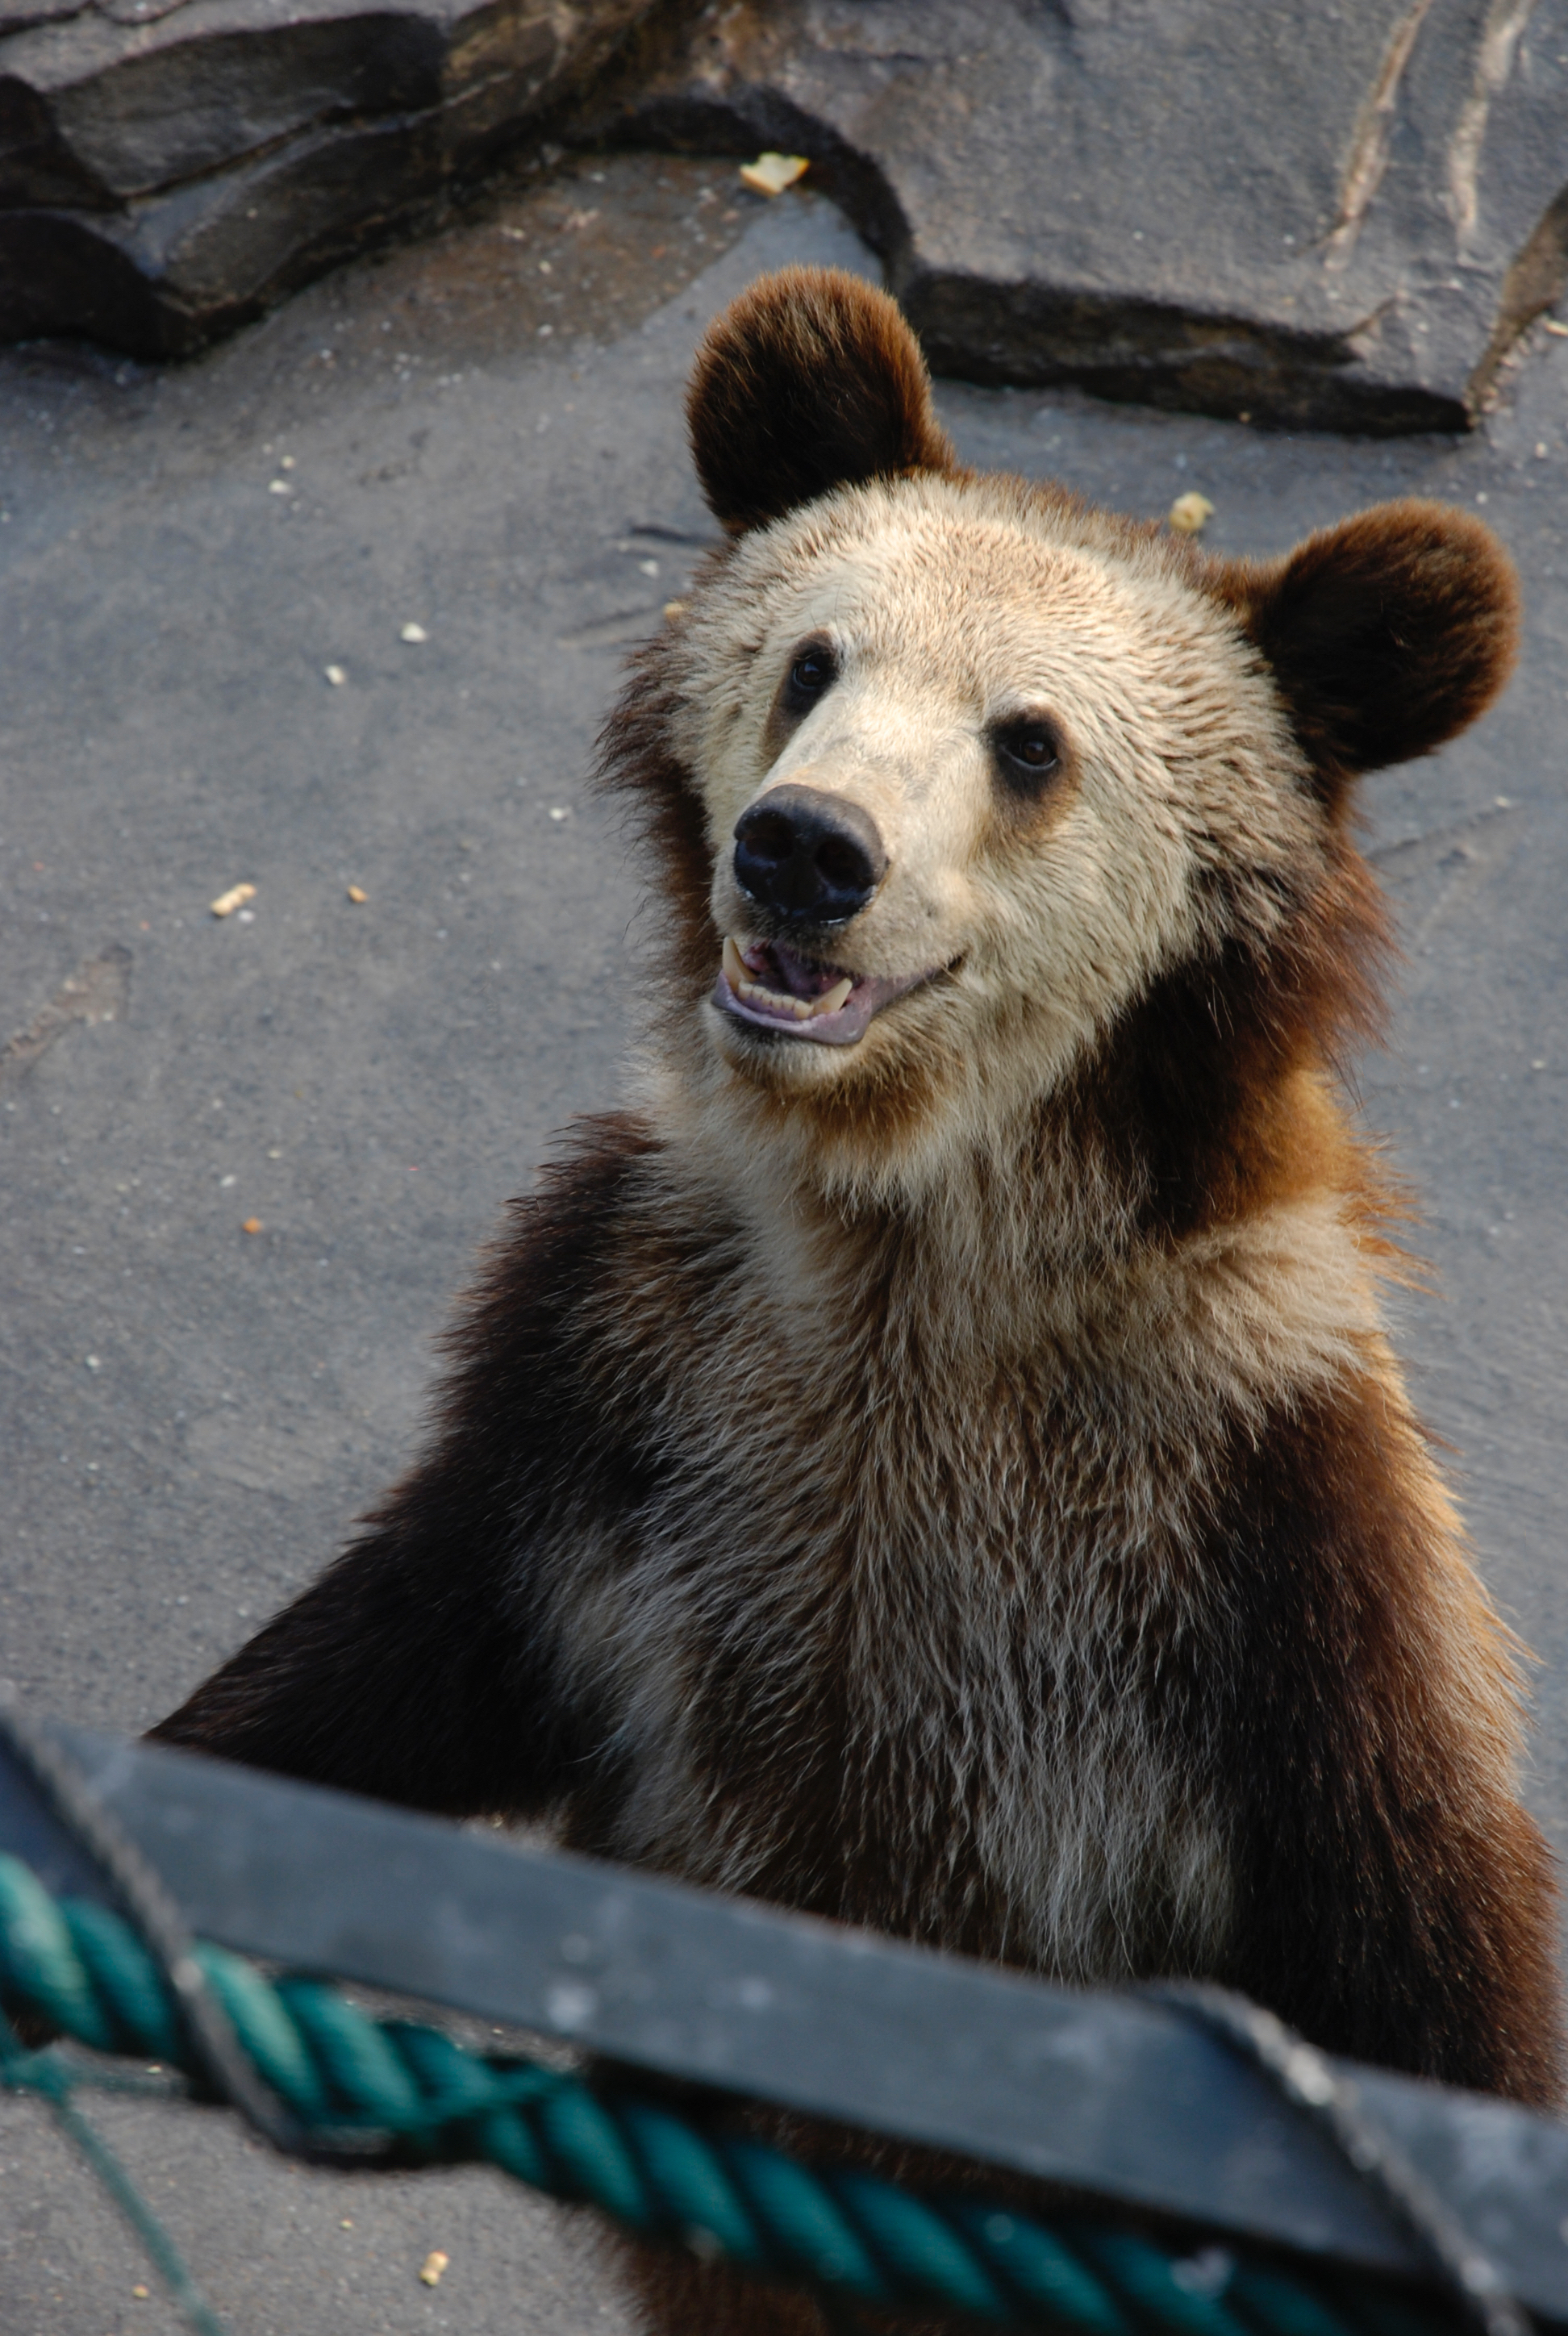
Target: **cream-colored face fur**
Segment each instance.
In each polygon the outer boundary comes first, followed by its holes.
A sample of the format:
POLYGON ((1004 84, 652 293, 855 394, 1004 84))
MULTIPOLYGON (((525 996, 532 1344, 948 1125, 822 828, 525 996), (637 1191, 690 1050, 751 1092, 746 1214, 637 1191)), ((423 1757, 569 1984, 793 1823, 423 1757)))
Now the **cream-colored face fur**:
POLYGON ((1317 862, 1320 819, 1270 681, 1220 606, 1194 588, 1168 548, 1001 478, 964 482, 930 475, 842 492, 744 539, 717 566, 683 628, 681 747, 702 788, 716 867, 711 897, 714 975, 726 934, 745 947, 766 924, 735 879, 735 821, 774 787, 802 784, 853 804, 874 820, 889 860, 870 905, 805 952, 856 976, 916 982, 847 1046, 753 1028, 710 1002, 707 1036, 731 1069, 777 1092, 891 1079, 905 1062, 991 1120, 1050 1086, 1154 976, 1231 934, 1265 949, 1278 922, 1281 872, 1317 862), (1059 765, 1032 801, 999 775, 995 735, 1010 718, 1045 715, 1062 743, 1059 765), (838 676, 805 717, 782 733, 776 701, 793 660, 810 640, 831 644, 838 676))

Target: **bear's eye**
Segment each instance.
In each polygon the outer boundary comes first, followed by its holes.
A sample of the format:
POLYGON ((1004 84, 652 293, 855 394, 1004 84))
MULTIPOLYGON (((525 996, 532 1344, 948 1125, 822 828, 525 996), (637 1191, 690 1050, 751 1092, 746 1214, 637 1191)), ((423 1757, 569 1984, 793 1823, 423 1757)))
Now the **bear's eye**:
POLYGON ((1049 723, 1036 716, 1025 716, 998 725, 992 735, 999 774, 1010 790, 1023 796, 1037 793, 1057 771, 1062 755, 1058 735, 1049 723))
POLYGON ((791 711, 803 714, 818 702, 837 676, 837 664, 832 649, 824 643, 809 643, 798 651, 789 670, 784 694, 785 704, 791 711))

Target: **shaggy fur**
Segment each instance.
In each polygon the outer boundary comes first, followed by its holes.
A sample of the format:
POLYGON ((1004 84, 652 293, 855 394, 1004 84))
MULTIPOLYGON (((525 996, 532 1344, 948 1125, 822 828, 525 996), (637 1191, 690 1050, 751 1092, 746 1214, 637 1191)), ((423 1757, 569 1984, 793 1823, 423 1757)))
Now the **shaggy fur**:
MULTIPOLYGON (((1333 1064, 1376 1020, 1383 911, 1345 816, 1356 771, 1438 745, 1501 686, 1517 632, 1512 573, 1477 522, 1434 505, 1392 504, 1316 537, 1283 562, 1226 564, 1033 483, 960 473, 931 419, 920 359, 890 302, 843 278, 796 271, 753 288, 705 343, 690 404, 696 462, 732 540, 712 558, 686 614, 641 656, 605 738, 606 775, 638 805, 661 853, 657 952, 633 1109, 582 1127, 497 1251, 463 1316, 429 1454, 334 1567, 161 1726, 162 1738, 428 1808, 552 1815, 575 1846, 1073 1981, 1206 1974, 1246 1990, 1329 2049, 1537 2103, 1559 2097, 1560 2046, 1548 1853, 1515 1799, 1519 1692, 1511 1641, 1481 1591, 1381 1326, 1393 1199, 1339 1099, 1333 1064), (716 980, 724 936, 763 953, 784 936, 737 882, 729 837, 747 805, 785 782, 852 805, 886 845, 888 871, 852 921, 789 942, 852 983, 914 982, 851 1044, 829 1045, 738 1020, 716 980), (788 679, 806 645, 832 682, 803 710, 788 679), (1052 744, 1037 778, 1008 758, 1020 723, 1052 744)), ((659 2329, 806 2331, 815 2313, 706 2272, 644 2263, 638 2280, 659 2329)))

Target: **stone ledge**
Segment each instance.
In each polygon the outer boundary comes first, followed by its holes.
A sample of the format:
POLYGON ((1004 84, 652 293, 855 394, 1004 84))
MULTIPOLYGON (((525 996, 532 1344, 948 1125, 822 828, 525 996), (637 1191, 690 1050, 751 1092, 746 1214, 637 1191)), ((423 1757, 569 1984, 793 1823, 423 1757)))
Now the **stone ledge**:
POLYGON ((583 133, 743 151, 768 143, 803 153, 880 256, 936 370, 981 382, 1076 385, 1105 395, 1290 425, 1381 433, 1467 427, 1485 406, 1510 350, 1568 277, 1568 0, 1359 0, 1260 7, 1251 0, 776 0, 769 6, 710 9, 680 54, 629 56, 583 133))
POLYGON ((1254 0, 766 0, 693 13, 690 0, 0 0, 0 339, 78 331, 144 356, 179 355, 243 321, 336 260, 406 226, 528 134, 748 152, 770 144, 810 155, 816 178, 879 252, 937 370, 982 382, 1074 384, 1101 394, 1290 425, 1380 432, 1468 427, 1530 320, 1557 300, 1568 274, 1568 0, 1303 0, 1261 9, 1254 0))
POLYGON ((110 0, 66 6, 58 0, 15 0, 0 12, 0 339, 80 332, 146 357, 180 355, 247 319, 330 263, 401 227, 579 96, 649 5, 642 0, 110 0))

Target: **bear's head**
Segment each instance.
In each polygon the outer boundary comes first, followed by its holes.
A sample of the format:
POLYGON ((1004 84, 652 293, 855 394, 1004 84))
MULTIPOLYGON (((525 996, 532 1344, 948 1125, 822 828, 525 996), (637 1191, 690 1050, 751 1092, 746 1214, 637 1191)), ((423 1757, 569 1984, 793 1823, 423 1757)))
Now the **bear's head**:
POLYGON ((1485 527, 1455 509, 1408 501, 1375 508, 1269 563, 1217 560, 1160 529, 1092 509, 1058 487, 964 470, 933 416, 922 357, 892 301, 848 275, 795 268, 758 282, 708 332, 688 395, 692 445, 706 495, 727 534, 665 634, 642 655, 605 740, 608 774, 641 800, 657 851, 655 920, 669 942, 665 1035, 688 1076, 755 1134, 794 1137, 824 1178, 883 1192, 915 1189, 969 1153, 1060 1144, 1127 1216, 1174 1227, 1233 1208, 1290 1153, 1337 1044, 1372 1019, 1382 922, 1375 887, 1347 831, 1355 776, 1438 746, 1485 707, 1511 667, 1519 621, 1513 570, 1485 527))

